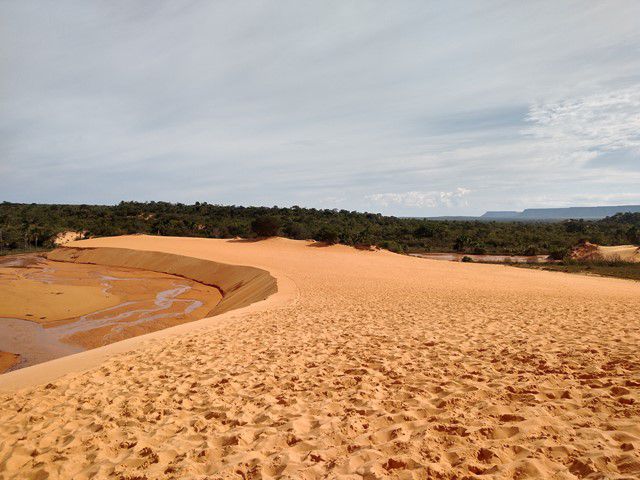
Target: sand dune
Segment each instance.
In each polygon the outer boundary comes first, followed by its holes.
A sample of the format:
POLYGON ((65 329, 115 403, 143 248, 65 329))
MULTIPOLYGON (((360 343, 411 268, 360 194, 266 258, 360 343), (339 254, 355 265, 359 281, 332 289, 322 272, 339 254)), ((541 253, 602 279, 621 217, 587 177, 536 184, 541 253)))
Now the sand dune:
POLYGON ((164 252, 268 270, 278 281, 278 292, 261 302, 213 317, 1 376, 0 388, 13 389, 39 381, 47 383, 2 394, 0 414, 0 478, 117 478, 121 479, 218 478, 443 478, 640 478, 640 283, 492 265, 440 262, 391 254, 385 251, 359 251, 343 246, 324 247, 282 239, 253 242, 135 236, 75 242, 76 247, 110 247, 164 252))
POLYGON ((600 260, 617 261, 621 260, 627 262, 640 262, 640 247, 632 245, 603 246, 587 242, 583 242, 576 246, 570 254, 570 257, 577 260, 600 260))
POLYGON ((598 252, 604 259, 612 259, 616 258, 630 262, 640 262, 640 247, 633 245, 621 245, 617 246, 598 246, 598 252))

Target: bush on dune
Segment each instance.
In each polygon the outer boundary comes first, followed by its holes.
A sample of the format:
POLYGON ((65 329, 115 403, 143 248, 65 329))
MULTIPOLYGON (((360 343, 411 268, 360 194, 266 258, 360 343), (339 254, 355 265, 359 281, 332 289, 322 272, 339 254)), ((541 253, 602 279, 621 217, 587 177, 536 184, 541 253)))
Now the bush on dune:
POLYGON ((280 230, 281 222, 279 218, 274 216, 262 216, 255 219, 251 224, 251 228, 254 233, 259 237, 270 237, 277 236, 280 230))
POLYGON ((315 239, 321 242, 326 243, 330 245, 338 243, 339 235, 338 230, 331 226, 322 226, 315 236, 315 239))

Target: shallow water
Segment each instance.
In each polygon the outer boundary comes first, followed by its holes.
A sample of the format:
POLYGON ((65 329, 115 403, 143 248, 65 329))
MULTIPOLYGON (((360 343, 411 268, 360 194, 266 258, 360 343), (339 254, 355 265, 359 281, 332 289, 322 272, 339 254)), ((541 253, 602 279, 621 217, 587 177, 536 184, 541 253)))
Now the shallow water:
MULTIPOLYGON (((130 299, 117 305, 91 312, 61 324, 46 327, 37 322, 21 319, 0 317, 0 351, 15 353, 20 355, 20 362, 9 370, 22 368, 85 350, 83 347, 64 342, 67 337, 99 328, 110 327, 107 334, 102 336, 102 343, 106 344, 122 338, 121 333, 130 327, 150 323, 162 319, 182 317, 190 314, 205 304, 202 300, 179 298, 193 289, 190 285, 178 277, 167 277, 164 289, 152 293, 155 297, 147 294, 146 298, 130 299)), ((43 259, 28 262, 23 258, 17 259, 5 259, 1 266, 25 268, 36 266, 36 270, 24 272, 24 278, 44 283, 70 283, 69 278, 63 279, 56 275, 56 265, 43 259)), ((102 289, 102 293, 106 295, 112 290, 116 282, 148 282, 145 278, 126 276, 126 271, 122 271, 123 276, 117 276, 95 272, 90 272, 89 276, 97 280, 102 289)), ((86 278, 87 272, 79 272, 76 280, 86 278)))
POLYGON ((18 369, 82 351, 83 348, 61 342, 59 336, 35 322, 11 318, 0 318, 0 351, 16 353, 20 355, 20 360, 11 370, 18 369))
POLYGON ((192 289, 187 285, 176 285, 175 288, 157 292, 153 307, 144 308, 145 301, 130 301, 82 316, 78 320, 59 326, 46 328, 36 322, 12 318, 0 318, 0 350, 20 354, 20 362, 10 370, 22 368, 82 351, 84 348, 63 342, 63 337, 107 326, 114 326, 109 334, 103 337, 106 344, 111 336, 133 325, 138 325, 164 318, 173 318, 192 312, 204 304, 200 300, 180 299, 176 297, 192 289), (172 312, 166 312, 178 303, 185 307, 172 312), (119 312, 113 315, 108 314, 112 311, 119 312), (131 316, 136 318, 127 321, 131 316))
POLYGON ((115 328, 110 335, 118 332, 133 325, 138 325, 163 318, 171 318, 190 313, 204 304, 198 300, 175 298, 191 290, 191 286, 176 284, 173 288, 157 292, 153 307, 144 308, 145 301, 132 301, 124 302, 118 305, 84 315, 74 322, 57 327, 53 327, 49 329, 62 336, 66 336, 101 327, 113 325, 115 328), (183 304, 185 307, 176 312, 165 312, 174 306, 174 304, 183 304), (109 312, 117 312, 122 309, 126 306, 126 310, 110 315, 109 312), (127 321, 127 319, 136 315, 137 318, 127 321))

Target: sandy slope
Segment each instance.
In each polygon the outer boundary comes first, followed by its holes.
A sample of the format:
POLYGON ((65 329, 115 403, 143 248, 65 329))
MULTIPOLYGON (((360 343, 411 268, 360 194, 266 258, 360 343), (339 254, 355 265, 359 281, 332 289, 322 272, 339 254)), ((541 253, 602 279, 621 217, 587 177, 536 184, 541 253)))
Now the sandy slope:
POLYGON ((603 246, 587 242, 583 242, 573 248, 570 257, 577 260, 600 260, 634 262, 640 262, 640 246, 632 245, 603 246))
POLYGON ((19 355, 12 353, 8 352, 0 351, 0 373, 1 373, 17 364, 19 360, 19 355))
MULTIPOLYGON (((340 246, 320 248, 282 239, 253 243, 199 239, 124 237, 80 242, 76 245, 113 246, 163 251, 264 268, 278 278, 279 293, 246 309, 152 334, 150 341, 140 337, 68 358, 100 362, 98 354, 133 348, 90 369, 0 398, 0 478, 27 478, 281 478, 640 478, 640 284, 628 281, 486 265, 439 262, 379 252, 363 252, 340 246)), ((63 358, 52 365, 73 369, 63 358)), ((28 369, 22 374, 45 378, 28 369)))
POLYGON ((598 252, 604 259, 619 259, 630 262, 640 262, 640 247, 633 245, 620 245, 618 246, 598 246, 598 252))

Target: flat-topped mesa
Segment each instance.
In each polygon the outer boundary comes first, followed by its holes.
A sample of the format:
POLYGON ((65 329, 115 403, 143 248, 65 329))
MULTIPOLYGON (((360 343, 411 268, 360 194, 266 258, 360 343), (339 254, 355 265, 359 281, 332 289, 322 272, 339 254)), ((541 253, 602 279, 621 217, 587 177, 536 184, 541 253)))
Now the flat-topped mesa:
POLYGON ((604 206, 582 207, 550 208, 532 208, 521 211, 488 211, 479 218, 486 220, 560 220, 576 219, 595 220, 600 219, 620 213, 631 213, 640 212, 640 205, 622 205, 620 206, 604 206))
POLYGON ((146 270, 174 275, 190 279, 219 289, 223 298, 207 316, 217 315, 234 309, 241 308, 262 300, 277 292, 277 281, 269 272, 255 267, 225 264, 213 261, 162 252, 134 250, 123 248, 99 247, 62 247, 45 254, 51 260, 78 263, 103 265, 146 270))

